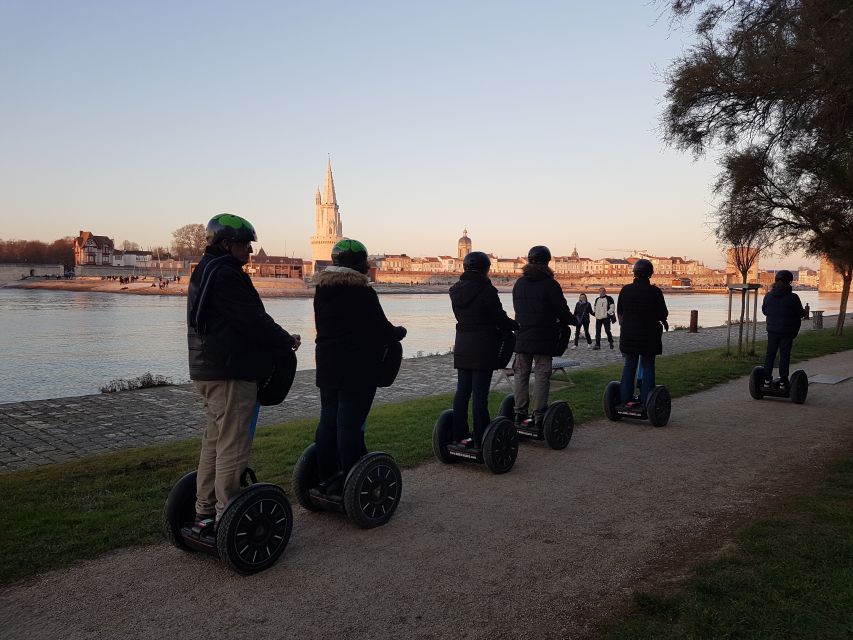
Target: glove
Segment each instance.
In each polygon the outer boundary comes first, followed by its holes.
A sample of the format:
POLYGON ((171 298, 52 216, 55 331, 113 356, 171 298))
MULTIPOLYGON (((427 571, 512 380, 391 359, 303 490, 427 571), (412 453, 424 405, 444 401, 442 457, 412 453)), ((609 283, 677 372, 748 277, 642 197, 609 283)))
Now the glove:
POLYGON ((397 338, 399 340, 401 340, 405 338, 407 334, 407 330, 405 327, 401 326, 396 326, 398 327, 395 327, 397 338))

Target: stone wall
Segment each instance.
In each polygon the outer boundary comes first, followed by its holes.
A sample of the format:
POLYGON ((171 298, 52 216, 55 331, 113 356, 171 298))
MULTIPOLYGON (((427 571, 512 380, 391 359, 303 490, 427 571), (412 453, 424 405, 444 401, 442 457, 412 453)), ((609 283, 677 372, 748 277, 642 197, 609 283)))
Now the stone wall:
POLYGON ((46 276, 55 277, 64 275, 64 270, 63 265, 59 264, 8 263, 0 263, 0 284, 18 281, 27 277, 39 277, 46 276))

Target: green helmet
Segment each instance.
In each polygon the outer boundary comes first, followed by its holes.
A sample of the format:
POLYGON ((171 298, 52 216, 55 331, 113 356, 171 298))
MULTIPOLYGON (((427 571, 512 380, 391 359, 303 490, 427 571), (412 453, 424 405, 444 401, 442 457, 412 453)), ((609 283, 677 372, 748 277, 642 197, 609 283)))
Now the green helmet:
POLYGON ((209 221, 206 227, 206 238, 208 245, 212 245, 216 244, 222 240, 229 240, 233 242, 250 242, 257 241, 257 236, 254 227, 244 218, 228 213, 223 213, 215 216, 209 221))
POLYGON ((366 274, 368 269, 367 260, 368 253, 366 247, 360 242, 356 240, 347 238, 343 238, 334 245, 331 253, 332 261, 335 266, 341 266, 351 268, 366 274))

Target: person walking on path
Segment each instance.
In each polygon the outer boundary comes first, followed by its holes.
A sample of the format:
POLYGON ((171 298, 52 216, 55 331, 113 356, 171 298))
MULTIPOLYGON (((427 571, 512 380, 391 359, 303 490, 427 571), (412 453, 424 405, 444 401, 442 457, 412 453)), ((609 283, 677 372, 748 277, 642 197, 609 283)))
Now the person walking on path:
POLYGON ((792 291, 791 283, 794 277, 789 270, 779 270, 776 275, 774 283, 770 291, 766 294, 762 303, 762 311, 767 318, 766 328, 768 337, 765 361, 765 377, 768 385, 773 383, 772 374, 777 352, 779 352, 779 387, 786 390, 789 385, 789 366, 793 342, 799 331, 802 319, 808 315, 798 295, 792 291))
POLYGON ((612 322, 616 322, 615 307, 613 298, 607 294, 605 287, 599 288, 599 295, 594 304, 594 314, 596 321, 595 350, 599 350, 601 345, 601 329, 604 328, 611 349, 614 349, 614 341, 612 335, 610 326, 612 322))
POLYGON ((240 477, 247 466, 251 445, 250 426, 256 411, 258 390, 257 381, 269 375, 273 368, 273 354, 276 350, 300 348, 300 336, 289 334, 268 315, 250 277, 242 270, 252 252, 251 242, 257 241, 255 229, 248 221, 236 215, 220 214, 209 220, 206 229, 207 246, 190 279, 187 301, 188 344, 190 377, 203 398, 207 424, 203 435, 197 475, 196 520, 203 526, 213 526, 221 516, 228 501, 240 491, 240 477))
POLYGON ((594 312, 592 305, 588 302, 586 294, 581 293, 574 309, 574 314, 576 321, 576 329, 573 348, 576 349, 578 345, 581 329, 583 329, 588 346, 591 346, 592 342, 589 331, 590 317, 594 312))
POLYGON ((516 424, 528 419, 528 408, 530 403, 529 382, 531 371, 535 372, 533 416, 536 424, 540 424, 547 407, 553 356, 562 354, 569 342, 570 327, 576 325, 575 317, 569 309, 561 288, 548 264, 552 258, 548 247, 539 245, 531 248, 528 254, 528 264, 524 266, 522 277, 517 280, 513 288, 513 302, 516 320, 520 326, 516 336, 515 358, 513 365, 515 384, 515 414, 516 424))
POLYGON ((320 388, 321 413, 315 436, 320 483, 318 488, 327 494, 340 495, 346 475, 354 464, 367 452, 364 437, 366 423, 382 374, 382 358, 389 344, 401 341, 407 333, 404 327, 392 325, 385 316, 375 290, 369 285, 366 247, 358 240, 343 238, 332 249, 332 265, 317 275, 314 302, 314 313, 316 332, 316 386, 320 388))
POLYGON ((617 308, 617 315, 621 325, 620 348, 625 360, 620 385, 622 406, 627 405, 634 395, 634 386, 638 365, 642 366, 642 378, 640 392, 640 401, 643 407, 648 396, 655 385, 655 357, 662 353, 662 334, 664 329, 668 330, 668 310, 661 290, 650 282, 653 271, 653 264, 648 259, 640 259, 633 266, 634 280, 632 284, 625 285, 619 293, 617 308))
POLYGON ((459 443, 469 440, 468 415, 469 401, 473 392, 473 443, 479 447, 490 419, 488 408, 489 392, 493 371, 501 365, 498 361, 499 350, 504 335, 519 328, 518 323, 508 317, 501 304, 497 290, 488 278, 491 262, 485 252, 468 252, 463 261, 463 273, 449 291, 453 312, 457 321, 453 354, 454 366, 457 370, 457 386, 453 404, 453 441, 459 443))

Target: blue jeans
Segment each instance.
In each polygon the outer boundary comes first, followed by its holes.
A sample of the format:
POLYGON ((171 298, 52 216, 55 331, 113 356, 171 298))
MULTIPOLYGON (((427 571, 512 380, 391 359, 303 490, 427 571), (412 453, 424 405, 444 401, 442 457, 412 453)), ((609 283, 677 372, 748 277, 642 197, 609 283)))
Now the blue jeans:
POLYGON ((782 380, 788 381, 790 360, 794 336, 789 334, 783 334, 772 332, 768 332, 768 339, 766 356, 765 361, 765 374, 767 382, 772 381, 772 374, 777 351, 779 352, 779 375, 782 380))
POLYGON ((621 395, 621 401, 623 405, 632 399, 634 393, 636 372, 639 364, 641 364, 642 368, 640 391, 640 401, 644 405, 649 394, 653 389, 655 385, 655 355, 644 355, 623 353, 625 361, 623 369, 620 387, 621 395))
POLYGON ((490 419, 488 407, 489 390, 493 372, 484 370, 457 369, 457 387, 453 403, 453 439, 457 442, 468 437, 469 433, 468 424, 468 409, 469 401, 473 391, 473 410, 474 438, 477 445, 481 445, 483 436, 490 419))
POLYGON ((376 391, 375 386, 361 389, 320 389, 321 407, 320 420, 315 433, 319 476, 321 480, 327 480, 341 470, 345 475, 359 459, 367 452, 364 440, 364 431, 367 419, 376 391))

